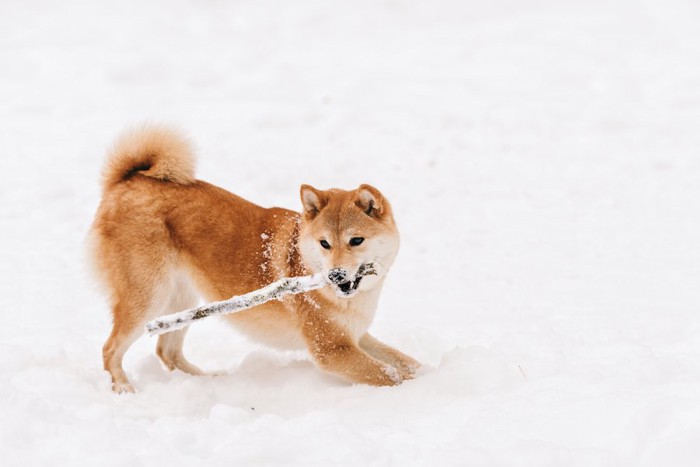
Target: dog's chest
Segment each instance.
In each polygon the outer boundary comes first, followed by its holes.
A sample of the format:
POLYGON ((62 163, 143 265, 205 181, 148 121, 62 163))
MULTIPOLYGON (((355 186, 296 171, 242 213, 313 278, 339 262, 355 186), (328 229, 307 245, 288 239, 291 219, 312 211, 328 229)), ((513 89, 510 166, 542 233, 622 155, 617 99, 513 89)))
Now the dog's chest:
POLYGON ((372 322, 375 314, 377 303, 377 295, 370 292, 356 297, 346 305, 339 308, 332 316, 333 321, 347 330, 354 340, 357 340, 366 333, 372 322))

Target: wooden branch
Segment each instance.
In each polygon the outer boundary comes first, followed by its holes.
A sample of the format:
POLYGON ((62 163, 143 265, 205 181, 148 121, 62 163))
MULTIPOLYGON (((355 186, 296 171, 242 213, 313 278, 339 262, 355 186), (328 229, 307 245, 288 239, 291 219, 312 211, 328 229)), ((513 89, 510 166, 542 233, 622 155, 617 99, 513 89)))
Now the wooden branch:
MULTIPOLYGON (((262 288, 243 295, 234 296, 229 299, 204 305, 197 308, 183 311, 163 316, 147 323, 145 328, 147 333, 152 336, 162 334, 184 328, 196 321, 210 316, 237 312, 263 304, 274 299, 278 300, 287 295, 308 292, 328 285, 327 279, 323 273, 317 273, 312 275, 280 279, 262 288)), ((377 271, 372 263, 360 266, 357 276, 376 275, 377 271)))

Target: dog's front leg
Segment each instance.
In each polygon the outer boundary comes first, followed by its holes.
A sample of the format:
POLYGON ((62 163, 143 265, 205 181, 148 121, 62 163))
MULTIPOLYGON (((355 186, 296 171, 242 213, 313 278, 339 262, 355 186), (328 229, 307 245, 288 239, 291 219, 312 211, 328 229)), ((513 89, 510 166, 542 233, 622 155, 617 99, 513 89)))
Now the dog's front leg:
POLYGON ((401 372, 391 365, 371 356, 348 338, 346 332, 339 328, 324 322, 322 327, 318 322, 306 325, 304 335, 310 352, 315 362, 321 369, 333 373, 357 383, 362 383, 377 386, 388 386, 400 384, 404 378, 401 372))
POLYGON ((366 333, 359 339, 359 347, 373 357, 389 364, 396 368, 402 375, 403 379, 408 379, 412 378, 417 370, 421 365, 418 361, 386 344, 366 333))

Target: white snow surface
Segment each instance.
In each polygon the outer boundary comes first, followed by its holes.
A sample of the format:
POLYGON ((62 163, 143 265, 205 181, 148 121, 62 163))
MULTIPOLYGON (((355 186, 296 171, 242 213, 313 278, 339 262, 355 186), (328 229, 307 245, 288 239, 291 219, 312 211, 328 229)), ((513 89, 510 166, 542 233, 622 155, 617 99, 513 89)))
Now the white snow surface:
POLYGON ((696 466, 700 448, 700 4, 681 0, 514 1, 298 0, 64 2, 4 0, 0 17, 0 313, 0 458, 3 466, 79 466, 382 465, 696 466), (224 376, 196 377, 164 370, 154 354, 155 338, 141 337, 126 356, 125 368, 139 393, 115 396, 101 362, 101 348, 110 330, 110 312, 86 268, 84 240, 99 200, 99 174, 109 144, 124 127, 146 121, 174 123, 187 131, 199 148, 198 176, 263 205, 299 208, 298 185, 352 188, 362 183, 376 184, 393 203, 403 243, 381 299, 372 333, 426 364, 416 379, 390 389, 347 384, 317 370, 304 353, 284 353, 258 346, 214 318, 192 326, 184 349, 192 362, 224 376))

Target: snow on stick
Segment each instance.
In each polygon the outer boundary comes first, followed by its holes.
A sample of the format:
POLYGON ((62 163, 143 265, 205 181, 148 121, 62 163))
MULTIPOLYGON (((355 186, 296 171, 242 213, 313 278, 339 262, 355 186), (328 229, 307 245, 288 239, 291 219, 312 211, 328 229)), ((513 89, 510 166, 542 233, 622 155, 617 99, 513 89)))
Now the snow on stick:
POLYGON ((234 296, 229 299, 204 305, 196 308, 164 316, 146 323, 146 331, 151 335, 157 335, 177 330, 188 326, 195 321, 209 316, 240 311, 262 304, 274 299, 280 299, 285 295, 305 292, 320 288, 328 284, 321 272, 313 275, 280 279, 262 288, 243 295, 234 296))
MULTIPOLYGON (((296 294, 311 291, 328 285, 327 279, 323 273, 297 277, 283 278, 260 289, 238 296, 234 296, 229 299, 208 304, 192 309, 166 315, 146 323, 146 332, 152 336, 163 334, 187 327, 195 321, 210 316, 237 312, 263 304, 271 300, 278 300, 289 294, 296 294)), ((372 263, 361 266, 356 276, 376 275, 376 269, 372 263)))

